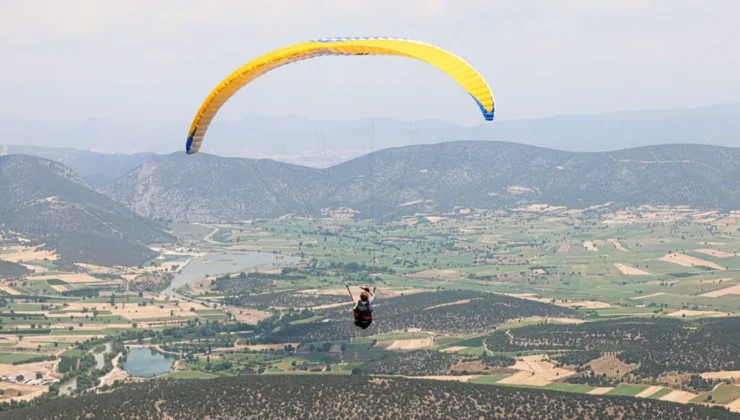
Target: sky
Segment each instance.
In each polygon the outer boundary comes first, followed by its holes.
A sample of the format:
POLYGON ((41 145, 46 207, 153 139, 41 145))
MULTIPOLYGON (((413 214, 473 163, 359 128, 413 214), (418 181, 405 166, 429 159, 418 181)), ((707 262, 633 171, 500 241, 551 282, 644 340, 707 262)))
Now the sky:
MULTIPOLYGON (((740 24, 740 2, 733 0, 208 0, 133 0, 121 1, 79 0, 1 0, 0 5, 0 98, 0 118, 74 123, 91 118, 130 123, 163 121, 189 124, 203 100, 216 84, 239 66, 268 51, 302 41, 335 36, 388 36, 409 38, 437 45, 465 59, 487 79, 497 101, 497 119, 522 119, 555 115, 685 107, 740 102, 740 24)), ((386 117, 407 120, 436 118, 467 125, 483 121, 476 105, 456 83, 430 65, 405 58, 375 57, 322 57, 282 67, 248 85, 221 109, 217 119, 238 119, 248 115, 296 115, 313 120, 352 119, 386 117)))

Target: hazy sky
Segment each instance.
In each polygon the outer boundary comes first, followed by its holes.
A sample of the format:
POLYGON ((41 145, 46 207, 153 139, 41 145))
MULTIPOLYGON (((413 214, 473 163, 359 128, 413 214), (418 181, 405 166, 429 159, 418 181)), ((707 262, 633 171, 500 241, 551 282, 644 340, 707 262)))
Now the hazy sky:
MULTIPOLYGON (((0 118, 70 121, 97 118, 123 122, 150 121, 189 122, 207 94, 224 76, 258 55, 291 43, 331 36, 399 36, 431 43, 456 53, 477 68, 491 85, 497 102, 497 118, 506 119, 564 114, 690 106, 740 101, 740 24, 740 0, 303 0, 22 0, 0 0, 0 98, 0 118)), ((218 118, 232 119, 251 114, 295 114, 312 119, 352 119, 384 116, 402 119, 440 118, 465 124, 483 121, 477 107, 461 87, 429 65, 402 58, 372 57, 325 57, 282 67, 245 88, 223 108, 218 118)))

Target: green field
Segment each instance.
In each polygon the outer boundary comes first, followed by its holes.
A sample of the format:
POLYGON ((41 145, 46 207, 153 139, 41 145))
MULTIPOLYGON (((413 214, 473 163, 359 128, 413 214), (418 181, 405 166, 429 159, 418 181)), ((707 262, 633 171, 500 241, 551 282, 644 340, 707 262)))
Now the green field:
POLYGON ((558 383, 554 383, 544 387, 547 389, 566 392, 587 393, 591 391, 596 388, 590 386, 573 384, 558 383))
POLYGON ((67 350, 61 354, 61 356, 68 357, 79 357, 83 356, 86 352, 82 350, 76 349, 69 349, 71 350, 67 350))
POLYGON ((175 379, 212 379, 218 376, 213 374, 197 371, 177 371, 168 374, 164 376, 164 378, 175 379))
POLYGON ((690 402, 707 402, 709 396, 715 402, 721 404, 726 404, 734 401, 740 399, 740 386, 732 385, 721 385, 712 391, 704 392, 700 394, 690 402))
POLYGON ((615 388, 604 395, 617 396, 635 396, 644 390, 648 388, 648 386, 640 385, 620 384, 615 388))
POLYGON ((670 388, 664 388, 649 396, 648 397, 648 398, 653 399, 658 399, 674 391, 674 389, 670 388))
POLYGON ((16 312, 39 311, 41 310, 41 304, 16 303, 12 303, 3 309, 4 312, 8 312, 12 310, 16 312))
POLYGON ((324 318, 322 317, 324 316, 317 316, 319 315, 312 317, 299 320, 293 321, 290 322, 291 325, 302 324, 318 321, 324 318))
POLYGON ((50 285, 68 285, 68 283, 62 280, 58 279, 48 279, 47 282, 50 285))
POLYGON ((471 383, 484 384, 495 384, 499 381, 509 376, 493 375, 483 375, 478 377, 477 377, 470 380, 471 383))
POLYGON ((472 355, 481 356, 485 354, 485 350, 482 346, 480 347, 471 347, 455 352, 455 353, 467 355, 472 355))
POLYGON ((39 355, 28 353, 0 353, 0 363, 5 364, 11 364, 15 362, 21 362, 33 359, 39 355))

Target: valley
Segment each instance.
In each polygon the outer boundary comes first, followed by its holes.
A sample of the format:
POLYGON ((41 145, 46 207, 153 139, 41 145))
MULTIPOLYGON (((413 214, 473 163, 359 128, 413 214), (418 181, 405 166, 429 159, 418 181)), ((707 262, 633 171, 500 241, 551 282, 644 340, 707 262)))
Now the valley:
POLYGON ((628 396, 737 410, 740 397, 735 391, 739 361, 733 346, 740 337, 740 260, 736 261, 740 213, 697 210, 687 207, 649 206, 612 210, 608 204, 588 209, 531 205, 505 210, 461 208, 446 213, 416 214, 382 223, 331 213, 319 218, 289 217, 214 224, 167 223, 161 229, 177 241, 149 246, 158 256, 137 266, 104 266, 82 263, 60 268, 54 250, 30 244, 20 235, 4 238, 0 256, 5 263, 0 288, 3 295, 0 364, 1 409, 38 406, 67 394, 92 394, 114 388, 129 388, 143 381, 212 379, 246 375, 307 375, 440 380, 509 388, 543 389, 569 399, 576 395, 628 396), (376 320, 366 331, 352 325, 347 283, 356 297, 362 284, 377 287, 376 320), (159 367, 150 373, 136 368, 143 363, 159 367), (94 350, 107 345, 98 364, 94 350), (715 353, 701 357, 708 345, 715 353))
POLYGON ((0 154, 0 420, 464 419, 469 420, 740 420, 740 59, 737 53, 739 1, 719 0, 708 8, 696 1, 525 2, 455 1, 167 1, 1 1, 0 154))

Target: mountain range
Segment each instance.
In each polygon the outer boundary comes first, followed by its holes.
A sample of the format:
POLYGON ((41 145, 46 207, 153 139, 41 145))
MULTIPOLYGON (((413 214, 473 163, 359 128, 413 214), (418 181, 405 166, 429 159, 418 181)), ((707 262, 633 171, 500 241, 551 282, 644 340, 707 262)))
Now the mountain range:
POLYGON ((152 243, 173 241, 174 237, 163 231, 153 222, 135 214, 122 205, 95 191, 70 168, 57 162, 28 155, 9 155, 0 157, 0 236, 11 238, 18 234, 35 244, 56 250, 62 263, 80 262, 103 265, 138 265, 158 255, 144 245, 152 243))
MULTIPOLYGON (((202 151, 216 155, 232 157, 267 158, 314 167, 328 167, 381 149, 418 144, 431 144, 459 140, 484 140, 512 142, 575 152, 602 152, 660 144, 708 144, 720 146, 740 146, 740 104, 727 104, 688 109, 636 111, 591 115, 573 115, 521 120, 500 120, 473 127, 465 127, 438 120, 425 120, 410 122, 382 118, 348 121, 309 121, 296 116, 269 117, 265 116, 252 116, 233 121, 217 121, 210 127, 202 151)), ((0 119, 0 128, 9 145, 9 152, 39 155, 26 146, 63 147, 122 154, 143 153, 126 167, 132 170, 147 153, 169 153, 183 150, 189 122, 127 124, 93 120, 70 124, 0 119)), ((95 172, 104 177, 97 181, 80 171, 83 178, 96 185, 102 185, 111 173, 95 172)), ((69 155, 64 163, 73 163, 69 155)))
POLYGON ((667 145, 643 147, 612 152, 584 153, 561 151, 512 143, 485 141, 460 141, 384 149, 325 169, 312 168, 267 160, 219 157, 203 153, 188 156, 181 152, 153 156, 138 168, 99 191, 142 216, 170 221, 213 222, 275 217, 287 214, 318 215, 323 208, 349 207, 360 212, 359 217, 381 219, 418 212, 449 212, 457 207, 496 208, 538 203, 580 208, 611 202, 618 207, 647 204, 658 205, 686 205, 698 208, 740 209, 740 149, 700 145, 667 145))
MULTIPOLYGON (((740 148, 679 144, 642 147, 611 152, 569 152, 513 143, 486 141, 461 141, 384 149, 323 169, 264 159, 229 158, 200 153, 191 156, 179 151, 168 155, 150 155, 134 169, 95 190, 71 168, 54 160, 25 155, 0 156, 0 234, 10 238, 13 232, 58 251, 62 260, 107 265, 137 265, 157 255, 145 245, 176 240, 155 221, 217 222, 277 217, 289 214, 318 216, 328 209, 350 208, 359 212, 358 217, 387 221, 394 217, 417 213, 443 213, 462 208, 509 208, 538 202, 580 209, 612 201, 613 208, 641 205, 686 205, 701 209, 740 209, 740 148)), ((111 165, 111 178, 144 156, 110 156, 122 165, 111 165)), ((70 164, 104 167, 93 155, 88 159, 69 159, 70 164)))
POLYGON ((118 179, 146 161, 153 153, 118 154, 110 153, 98 153, 87 150, 68 148, 45 147, 28 145, 11 145, 6 147, 8 154, 20 154, 36 156, 58 162, 73 169, 87 184, 94 188, 106 185, 118 179))

